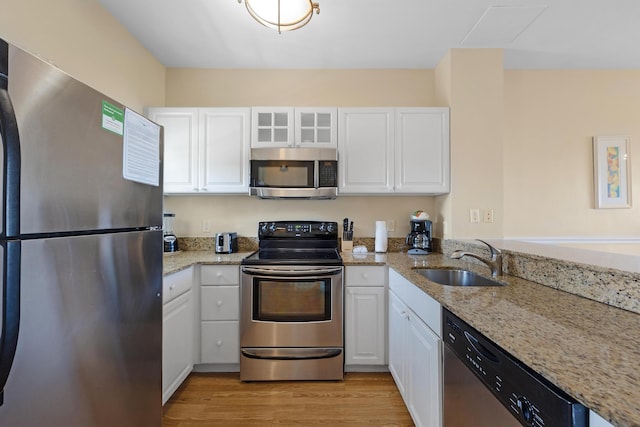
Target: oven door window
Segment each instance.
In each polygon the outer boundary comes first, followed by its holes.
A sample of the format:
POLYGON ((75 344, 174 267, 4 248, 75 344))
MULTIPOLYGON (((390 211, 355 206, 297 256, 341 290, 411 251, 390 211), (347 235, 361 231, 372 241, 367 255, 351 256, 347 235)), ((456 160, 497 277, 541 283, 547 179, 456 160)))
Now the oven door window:
POLYGON ((331 279, 276 279, 254 278, 253 283, 253 320, 258 321, 281 322, 314 322, 331 320, 331 279))
POLYGON ((251 186, 256 187, 297 188, 314 188, 314 161, 275 161, 251 160, 251 186))

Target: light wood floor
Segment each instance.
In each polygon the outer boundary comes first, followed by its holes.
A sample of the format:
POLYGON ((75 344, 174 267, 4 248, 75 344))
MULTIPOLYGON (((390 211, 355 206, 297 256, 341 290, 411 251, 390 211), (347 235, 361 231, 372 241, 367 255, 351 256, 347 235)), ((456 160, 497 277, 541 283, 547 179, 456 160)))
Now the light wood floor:
POLYGON ((238 373, 211 374, 193 373, 165 405, 163 411, 163 427, 246 426, 413 426, 413 422, 389 373, 346 373, 344 381, 240 382, 238 373))

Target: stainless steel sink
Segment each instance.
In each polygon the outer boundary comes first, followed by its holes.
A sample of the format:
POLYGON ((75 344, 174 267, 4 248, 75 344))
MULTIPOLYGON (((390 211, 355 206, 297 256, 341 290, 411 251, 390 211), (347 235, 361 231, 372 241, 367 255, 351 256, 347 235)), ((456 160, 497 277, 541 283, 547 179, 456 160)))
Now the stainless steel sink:
POLYGON ((439 268, 435 268, 433 269, 416 269, 415 271, 431 281, 439 284, 453 286, 504 286, 504 284, 494 280, 486 278, 482 276, 467 270, 439 268))

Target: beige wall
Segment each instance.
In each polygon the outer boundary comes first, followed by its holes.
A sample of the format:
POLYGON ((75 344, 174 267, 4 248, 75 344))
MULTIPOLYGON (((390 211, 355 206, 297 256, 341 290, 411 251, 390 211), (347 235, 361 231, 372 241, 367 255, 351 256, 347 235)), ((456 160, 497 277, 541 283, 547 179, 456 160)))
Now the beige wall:
MULTIPOLYGON (((213 70, 167 69, 167 105, 178 106, 326 105, 349 106, 451 106, 452 168, 452 193, 439 197, 341 197, 335 202, 284 201, 270 202, 246 198, 167 197, 165 205, 183 216, 177 222, 177 230, 188 235, 204 235, 201 222, 213 212, 219 212, 222 228, 251 231, 258 220, 266 218, 284 218, 288 212, 309 217, 340 220, 344 216, 354 217, 360 225, 357 235, 372 236, 374 219, 389 219, 397 222, 396 237, 408 231, 407 216, 413 209, 426 209, 433 216, 435 234, 449 238, 502 237, 592 237, 597 238, 638 236, 640 218, 636 209, 594 210, 593 203, 591 136, 601 134, 625 134, 631 137, 632 162, 640 163, 640 157, 633 155, 640 133, 640 71, 546 70, 541 71, 503 70, 501 49, 454 49, 448 53, 435 70, 213 70), (495 223, 469 223, 469 208, 494 209, 495 223), (357 212, 371 212, 360 219, 357 212)), ((640 191, 640 182, 631 188, 640 191)))
MULTIPOLYGON (((201 107, 250 106, 434 106, 433 70, 237 70, 167 69, 167 105, 201 107)), ((396 231, 388 233, 392 237, 402 237, 409 232, 410 212, 420 209, 432 213, 434 209, 434 197, 365 197, 341 196, 335 201, 261 200, 244 196, 194 197, 173 196, 165 198, 165 209, 176 213, 175 232, 182 236, 207 236, 219 231, 236 231, 245 236, 256 236, 258 220, 290 219, 333 220, 340 223, 345 216, 355 221, 355 237, 373 237, 375 220, 391 220, 396 222, 396 231), (210 221, 210 232, 203 231, 203 221, 210 221)))
POLYGON ((293 70, 283 69, 279 70, 187 69, 176 69, 168 68, 167 73, 167 106, 211 107, 238 106, 414 106, 433 106, 433 70, 293 70))
POLYGON ((504 237, 640 237, 640 70, 507 70, 505 75, 504 214, 504 237), (631 139, 632 200, 634 207, 630 209, 594 209, 592 137, 596 135, 628 135, 631 139))
MULTIPOLYGON (((450 49, 440 61, 434 72, 434 88, 436 103, 439 106, 451 106, 452 77, 451 68, 451 51, 450 49)), ((452 224, 451 219, 453 207, 452 202, 452 197, 448 194, 435 197, 434 217, 434 221, 437 225, 434 229, 434 236, 443 239, 451 238, 451 232, 452 224)), ((450 109, 450 121, 453 112, 450 109)))
POLYGON ((215 212, 218 218, 211 227, 251 231, 254 223, 263 218, 308 217, 340 219, 346 215, 356 220, 356 235, 373 236, 373 220, 384 219, 396 221, 397 231, 390 234, 401 236, 408 230, 407 219, 411 210, 426 209, 437 221, 435 232, 443 235, 442 221, 448 221, 448 237, 606 237, 636 237, 640 228, 640 179, 637 150, 640 139, 640 70, 499 70, 500 50, 451 50, 435 70, 224 70, 166 69, 94 0, 4 0, 0 17, 0 37, 47 59, 71 75, 139 111, 147 105, 210 106, 296 105, 303 106, 452 106, 452 194, 444 197, 342 197, 332 202, 294 201, 270 202, 241 197, 168 197, 165 203, 180 215, 176 225, 190 235, 203 235, 201 222, 215 212), (633 209, 593 209, 593 164, 591 142, 592 135, 623 134, 631 137, 633 209), (468 224, 468 208, 494 208, 496 224, 468 224), (502 137, 498 128, 502 119, 502 137))
POLYGON ((165 98, 165 67, 161 64, 95 0, 3 0, 0 12, 0 37, 51 62, 69 74, 137 111, 142 112, 145 105, 163 105, 165 98))
POLYGON ((453 49, 446 55, 436 69, 435 87, 438 102, 449 106, 451 110, 450 127, 451 149, 451 193, 437 198, 438 219, 440 223, 446 222, 445 238, 502 238, 503 217, 503 161, 502 157, 503 145, 504 110, 503 83, 503 53, 501 49, 453 49), (493 210, 494 222, 470 223, 469 218, 469 209, 478 209, 481 213, 487 210, 493 210))
POLYGON ((404 237, 409 231, 410 212, 420 209, 433 212, 433 197, 402 197, 398 196, 380 197, 367 197, 345 196, 330 201, 324 200, 262 200, 245 196, 172 196, 165 198, 165 209, 176 213, 175 231, 178 236, 213 236, 216 232, 227 231, 234 231, 243 236, 257 236, 257 223, 261 220, 314 220, 335 221, 341 224, 345 216, 354 222, 354 237, 374 237, 375 220, 395 220, 396 230, 388 233, 390 237, 404 237), (209 227, 209 232, 203 231, 205 227, 209 227))

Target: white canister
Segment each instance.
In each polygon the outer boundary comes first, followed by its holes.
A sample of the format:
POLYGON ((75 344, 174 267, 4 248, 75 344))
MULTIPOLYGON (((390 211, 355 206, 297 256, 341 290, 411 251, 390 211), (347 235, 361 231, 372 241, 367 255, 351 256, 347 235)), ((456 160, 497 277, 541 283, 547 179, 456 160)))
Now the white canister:
POLYGON ((375 252, 382 253, 387 252, 388 239, 387 232, 386 221, 376 221, 375 234, 375 252))

